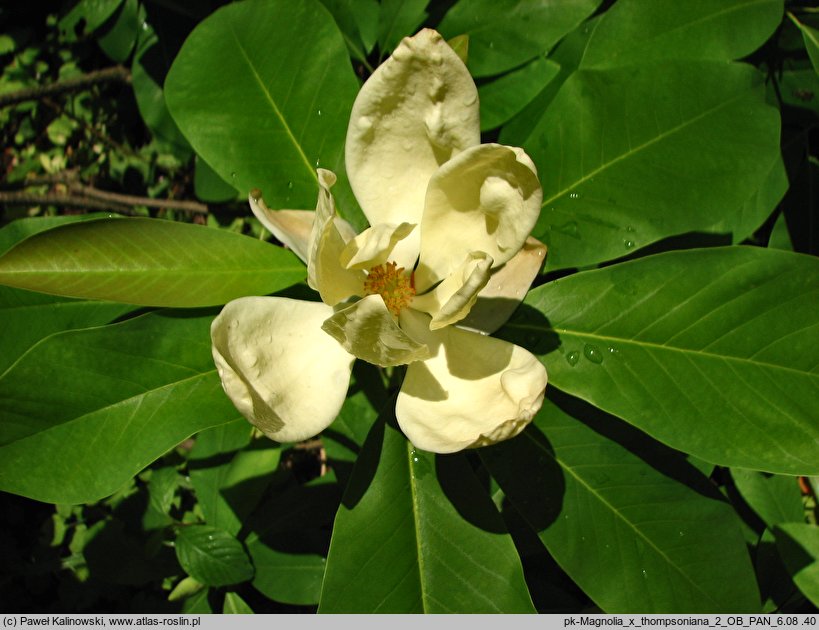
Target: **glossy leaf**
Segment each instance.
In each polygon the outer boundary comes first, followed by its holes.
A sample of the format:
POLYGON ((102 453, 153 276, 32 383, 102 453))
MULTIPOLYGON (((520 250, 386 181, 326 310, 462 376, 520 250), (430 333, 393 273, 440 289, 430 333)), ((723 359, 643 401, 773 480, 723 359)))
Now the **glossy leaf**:
POLYGON ((527 105, 531 99, 535 97, 558 73, 560 68, 557 64, 547 59, 540 57, 520 68, 488 83, 483 84, 478 88, 480 102, 481 130, 485 131, 499 126, 511 118, 527 105))
POLYGON ((479 452, 511 503, 532 526, 562 568, 606 613, 693 613, 758 610, 759 597, 750 560, 739 528, 739 519, 728 504, 709 485, 707 479, 676 453, 670 452, 587 405, 562 394, 547 400, 534 422, 520 437, 479 452))
POLYGON ((237 419, 238 413, 223 392, 211 358, 209 331, 212 315, 192 317, 157 312, 110 326, 58 333, 39 342, 0 378, 0 489, 46 502, 77 503, 97 500, 116 491, 137 472, 195 432, 237 419))
POLYGON ((506 330, 515 339, 542 355, 553 386, 586 400, 636 426, 666 444, 712 463, 787 474, 816 474, 819 470, 819 428, 816 424, 819 378, 815 349, 819 346, 819 312, 815 307, 819 286, 819 262, 815 258, 771 249, 730 247, 671 252, 563 278, 533 290, 506 330))
POLYGON ((819 526, 799 522, 778 525, 774 531, 777 547, 783 560, 795 583, 802 593, 815 605, 819 605, 819 526))
POLYGON ((440 457, 414 449, 397 429, 378 421, 369 434, 336 518, 319 607, 320 613, 428 613, 534 612, 515 548, 493 503, 481 486, 463 455, 440 457))
POLYGON ((221 304, 243 295, 264 295, 294 284, 306 276, 305 268, 292 253, 258 240, 226 231, 161 220, 132 218, 128 219, 89 221, 61 226, 27 239, 0 257, 0 284, 66 296, 110 300, 142 305, 185 307, 221 304))
POLYGON ((376 0, 320 0, 332 15, 341 32, 351 56, 361 62, 365 63, 375 41, 377 25, 380 10, 380 6, 376 0))
POLYGON ((755 208, 755 214, 747 216, 746 202, 779 159, 779 115, 762 99, 762 75, 748 66, 718 62, 670 62, 601 71, 579 71, 569 77, 523 144, 537 165, 544 193, 543 209, 533 234, 550 247, 547 269, 588 265, 618 257, 663 238, 690 231, 726 233, 740 239, 764 221, 773 208, 755 208))
POLYGON ((403 37, 413 35, 419 25, 423 22, 427 15, 425 10, 430 0, 382 0, 378 20, 377 39, 383 57, 394 49, 403 37))
POLYGON ((104 213, 88 213, 90 214, 56 216, 28 217, 15 220, 0 229, 0 254, 4 254, 16 244, 29 237, 65 224, 88 221, 92 221, 105 218, 110 219, 118 219, 119 215, 104 213))
POLYGON ((175 545, 177 557, 183 569, 197 581, 208 586, 223 586, 240 583, 252 578, 254 570, 240 542, 228 533, 217 528, 205 525, 192 525, 179 528, 175 545))
POLYGON ((334 170, 341 178, 334 190, 342 211, 359 226, 364 221, 354 203, 343 173, 343 147, 349 115, 358 87, 343 40, 330 13, 316 0, 299 2, 254 0, 224 6, 199 24, 184 43, 165 81, 165 99, 174 119, 195 150, 222 178, 244 194, 259 188, 269 208, 315 208, 318 187, 316 170, 318 166, 334 170), (218 76, 218 90, 213 89, 218 76))
POLYGON ((681 2, 674 0, 618 0, 595 26, 583 56, 581 68, 603 68, 637 64, 664 59, 739 59, 753 52, 763 44, 779 25, 783 14, 783 0, 707 0, 703 2, 681 2))
POLYGON ((200 157, 196 156, 195 160, 194 175, 194 188, 197 197, 203 201, 210 202, 220 203, 237 199, 238 194, 235 188, 226 182, 200 157))
POLYGON ((473 76, 480 77, 498 74, 520 65, 547 51, 564 36, 595 11, 601 0, 575 0, 571 2, 556 0, 461 0, 448 11, 438 28, 447 39, 467 33, 470 37, 468 66, 473 76))
POLYGON ((769 529, 780 523, 797 522, 803 521, 804 513, 797 477, 778 475, 768 475, 751 470, 733 469, 731 475, 738 490, 745 501, 762 520, 769 529))

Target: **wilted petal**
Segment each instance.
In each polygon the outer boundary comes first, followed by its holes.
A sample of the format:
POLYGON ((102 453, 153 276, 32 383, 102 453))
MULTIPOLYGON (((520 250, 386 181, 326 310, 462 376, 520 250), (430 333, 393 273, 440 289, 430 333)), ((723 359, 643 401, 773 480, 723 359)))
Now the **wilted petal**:
POLYGON ((533 164, 527 155, 520 149, 494 144, 484 144, 464 151, 442 166, 431 178, 427 192, 423 217, 421 223, 421 250, 419 266, 416 271, 416 285, 420 292, 447 276, 460 265, 466 253, 477 250, 485 252, 494 259, 494 267, 504 264, 516 254, 533 228, 539 215, 542 193, 533 164))
MULTIPOLYGON (((249 197, 249 203, 253 213, 266 229, 270 231, 276 239, 293 251, 303 262, 307 263, 308 257, 308 244, 316 212, 312 210, 270 210, 260 196, 253 197, 252 193, 249 197)), ((345 241, 355 237, 355 231, 345 220, 337 216, 334 221, 340 233, 345 241)))
MULTIPOLYGON (((349 269, 368 269, 394 259, 391 255, 397 243, 408 236, 416 226, 408 223, 402 223, 398 225, 388 224, 379 224, 369 228, 348 242, 341 256, 341 264, 349 269)), ((398 261, 398 265, 411 269, 415 262, 414 258, 409 261, 398 261)))
POLYGON ((433 356, 427 360, 410 364, 396 404, 396 416, 401 429, 413 444, 420 449, 440 453, 454 452, 465 448, 489 445, 515 436, 532 420, 542 404, 547 378, 544 366, 529 351, 508 342, 452 327, 430 332, 426 316, 410 310, 402 312, 401 323, 408 332, 428 345, 433 356))
POLYGON ((308 285, 319 292, 323 301, 329 305, 334 305, 354 295, 360 295, 363 290, 363 283, 366 275, 363 271, 346 269, 340 264, 341 257, 347 243, 335 223, 336 214, 334 200, 329 188, 336 183, 336 177, 330 170, 318 169, 318 178, 320 187, 314 222, 308 245, 308 285))
POLYGON ((490 276, 490 269, 492 265, 492 258, 483 252, 471 252, 460 268, 439 284, 431 291, 423 295, 415 297, 412 302, 412 308, 431 314, 430 329, 435 330, 455 323, 465 318, 469 313, 478 298, 480 291, 486 286, 490 276))
POLYGON ((380 295, 369 295, 351 306, 337 312, 327 319, 322 326, 325 332, 337 341, 344 349, 357 357, 370 363, 384 367, 406 364, 429 356, 429 350, 423 343, 419 343, 400 328, 386 306, 380 295))
POLYGON ((273 297, 245 297, 228 303, 211 325, 212 353, 224 390, 242 415, 269 437, 280 442, 291 442, 306 439, 322 431, 335 419, 345 398, 354 358, 321 330, 322 323, 332 312, 332 308, 324 304, 273 297))
POLYGON ((478 295, 476 301, 467 315, 461 322, 461 326, 486 334, 491 334, 501 327, 518 307, 543 265, 547 249, 545 245, 533 237, 529 237, 520 251, 503 266, 492 271, 489 281, 478 295))
POLYGON ((427 183, 439 166, 464 149, 480 142, 477 89, 465 65, 437 32, 426 29, 411 38, 405 38, 388 59, 374 72, 361 89, 353 106, 346 142, 345 160, 352 189, 371 225, 382 223, 420 222, 427 183))

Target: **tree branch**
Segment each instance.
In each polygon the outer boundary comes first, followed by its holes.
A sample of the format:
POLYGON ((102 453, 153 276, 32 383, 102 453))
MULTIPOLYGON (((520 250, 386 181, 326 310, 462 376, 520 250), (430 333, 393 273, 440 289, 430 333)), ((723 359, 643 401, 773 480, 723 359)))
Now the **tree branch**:
POLYGON ((114 81, 131 83, 131 74, 128 68, 121 66, 115 66, 105 69, 94 71, 72 78, 46 85, 23 89, 11 92, 0 94, 0 108, 31 100, 38 100, 46 96, 81 89, 99 83, 114 81))

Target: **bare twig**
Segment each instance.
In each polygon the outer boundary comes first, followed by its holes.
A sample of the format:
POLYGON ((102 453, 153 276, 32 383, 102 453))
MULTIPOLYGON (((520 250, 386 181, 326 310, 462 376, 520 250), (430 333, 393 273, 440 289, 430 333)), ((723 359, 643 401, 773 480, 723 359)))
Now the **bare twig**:
POLYGON ((0 108, 31 100, 37 100, 50 95, 81 89, 99 83, 114 81, 130 83, 131 79, 130 71, 122 66, 115 66, 105 69, 94 71, 72 78, 46 85, 27 88, 11 92, 0 94, 0 108))
POLYGON ((163 199, 156 199, 115 193, 104 191, 88 186, 80 184, 69 184, 69 193, 53 193, 37 194, 26 191, 0 191, 0 203, 6 203, 40 205, 50 205, 93 208, 112 211, 127 214, 133 214, 133 207, 140 206, 163 209, 171 209, 200 214, 208 214, 208 207, 204 204, 192 201, 163 199))

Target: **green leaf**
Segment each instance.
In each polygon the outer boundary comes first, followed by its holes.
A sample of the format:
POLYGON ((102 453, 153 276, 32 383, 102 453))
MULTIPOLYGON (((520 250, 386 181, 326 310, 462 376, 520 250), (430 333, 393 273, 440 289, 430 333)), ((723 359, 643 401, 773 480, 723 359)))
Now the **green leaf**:
POLYGON ((769 475, 751 470, 733 469, 731 475, 740 494, 745 501, 770 529, 776 524, 803 521, 804 513, 797 478, 791 476, 777 475, 769 475))
POLYGON ((44 231, 50 230, 58 226, 76 222, 91 221, 104 218, 113 219, 121 218, 119 216, 106 213, 88 213, 90 214, 76 215, 32 217, 17 219, 0 229, 0 254, 4 254, 16 244, 29 237, 44 231))
POLYGON ((82 25, 82 34, 90 34, 105 23, 118 9, 124 0, 80 0, 68 13, 59 20, 58 25, 61 40, 68 43, 77 41, 78 37, 77 27, 82 25))
POLYGON ((478 88, 480 103, 481 125, 481 131, 485 131, 499 126, 511 118, 524 108, 558 73, 560 69, 559 65, 547 59, 540 57, 520 68, 488 83, 483 84, 478 88))
POLYGON ((0 257, 0 284, 71 297, 91 298, 154 306, 190 307, 221 304, 243 295, 263 295, 293 285, 305 277, 305 268, 292 253, 258 240, 226 231, 188 224, 144 218, 90 221, 61 226, 27 239, 0 257))
POLYGON ((787 224, 785 212, 781 212, 776 219, 769 238, 768 247, 788 251, 794 251, 793 243, 791 239, 787 224))
POLYGON ((237 594, 229 591, 225 596, 222 613, 225 614, 253 614, 253 611, 247 603, 237 594))
POLYGON ((211 356, 209 328, 213 316, 187 317, 176 314, 154 313, 114 325, 55 334, 39 342, 0 378, 0 489, 46 502, 75 503, 94 501, 114 492, 137 472, 195 432, 237 419, 238 413, 223 392, 211 356))
POLYGON ((380 4, 375 0, 320 0, 327 10, 331 13, 339 28, 352 57, 361 62, 367 64, 367 57, 375 41, 377 24, 380 11, 380 4))
POLYGON ((134 307, 123 304, 95 301, 78 301, 0 286, 0 318, 3 324, 0 328, 0 375, 4 372, 36 342, 56 332, 105 324, 132 310, 134 307))
POLYGON ((260 189, 269 208, 315 208, 317 189, 317 166, 335 171, 341 178, 334 191, 347 218, 359 227, 365 223, 344 178, 343 149, 349 114, 358 86, 342 38, 329 12, 318 1, 254 0, 224 6, 200 23, 186 40, 164 82, 166 103, 178 126, 199 155, 225 180, 245 195, 254 188, 260 189), (214 90, 214 77, 219 77, 219 90, 214 90))
POLYGON ((141 26, 145 19, 145 9, 140 4, 138 0, 124 0, 119 9, 103 31, 98 34, 98 44, 113 61, 123 63, 127 60, 135 46, 141 26))
POLYGON ((772 249, 729 247, 671 252, 563 278, 533 290, 506 330, 522 344, 540 353, 549 372, 551 384, 626 420, 664 443, 712 463, 787 474, 816 474, 819 470, 819 427, 814 420, 819 412, 819 368, 814 351, 819 345, 819 312, 815 307, 819 286, 819 259, 772 249))
POLYGON ((461 0, 448 11, 438 28, 447 39, 466 33, 470 37, 468 66, 473 76, 482 77, 501 73, 520 65, 547 51, 562 38, 596 10, 601 0, 575 0, 571 2, 557 2, 545 0, 461 0))
POLYGON ((200 583, 215 587, 235 584, 249 580, 253 577, 254 569, 240 542, 228 533, 215 527, 204 525, 192 525, 179 528, 175 544, 177 559, 184 570, 200 583))
POLYGON ((704 59, 727 60, 739 59, 753 52, 762 45, 780 24, 783 13, 783 0, 713 0, 709 2, 680 2, 676 0, 619 0, 603 16, 593 31, 581 63, 581 68, 608 68, 668 59, 704 59))
MULTIPOLYGON (((280 446, 266 439, 256 441, 254 447, 237 452, 224 463, 220 457, 217 462, 197 461, 193 452, 189 466, 191 482, 194 487, 198 501, 206 522, 236 536, 241 529, 245 519, 256 505, 270 482, 270 476, 278 466, 281 452, 280 446)), ((199 435, 199 440, 208 439, 217 428, 199 435)), ((242 429, 249 438, 250 426, 247 422, 242 429)))
POLYGON ((789 12, 788 16, 791 20, 801 31, 807 53, 815 72, 819 75, 819 31, 798 20, 793 14, 789 12))
POLYGON ((427 16, 426 8, 430 0, 381 0, 381 6, 378 21, 377 40, 383 57, 394 49, 403 37, 413 35, 418 27, 427 16))
POLYGON ((759 594, 736 514, 701 474, 682 459, 575 398, 551 395, 534 422, 519 438, 480 451, 481 457, 514 506, 536 531, 558 563, 596 604, 606 613, 694 613, 759 610, 759 594))
MULTIPOLYGON (((269 598, 284 603, 298 605, 314 605, 318 603, 325 566, 325 558, 315 553, 294 553, 288 550, 280 550, 268 545, 259 537, 248 538, 247 547, 256 569, 256 574, 252 583, 255 588, 269 598)), ((286 536, 281 536, 282 540, 294 534, 290 533, 286 536)))
POLYGON ((194 187, 196 196, 203 201, 213 203, 220 203, 235 200, 238 194, 235 188, 223 180, 202 158, 197 155, 195 159, 194 178, 194 187))
POLYGON ((463 455, 440 457, 413 449, 399 431, 378 421, 374 426, 360 455, 335 522, 319 608, 320 613, 360 613, 533 612, 518 556, 494 504, 481 486, 463 455))
POLYGON ((774 531, 777 547, 783 560, 795 583, 802 593, 815 605, 819 606, 819 527, 803 523, 779 524, 774 531))
POLYGON ((162 83, 170 64, 164 57, 162 44, 153 28, 145 22, 143 28, 140 29, 134 57, 131 67, 132 84, 136 102, 143 120, 155 138, 170 146, 183 162, 187 160, 192 152, 190 146, 182 134, 168 111, 165 101, 162 83))
POLYGON ((736 238, 747 237, 748 225, 759 226, 774 208, 747 207, 749 196, 770 173, 779 156, 779 113, 762 101, 763 76, 750 66, 720 62, 668 62, 661 64, 577 72, 567 80, 522 145, 537 165, 544 193, 543 209, 533 234, 550 246, 547 268, 554 269, 588 265, 615 258, 666 237, 691 231, 733 233, 736 238), (756 214, 744 216, 752 208, 756 214))

